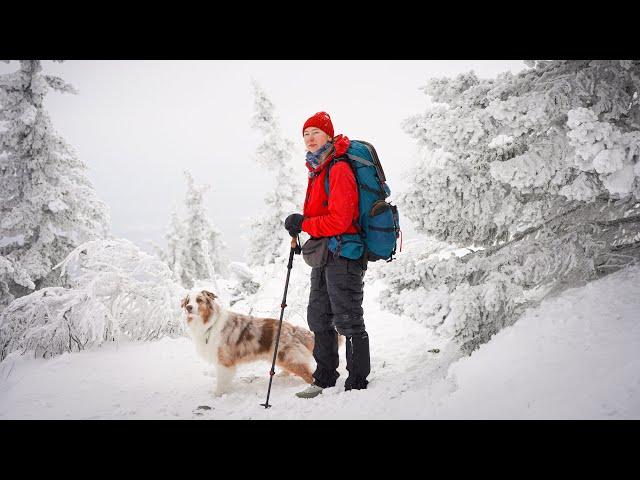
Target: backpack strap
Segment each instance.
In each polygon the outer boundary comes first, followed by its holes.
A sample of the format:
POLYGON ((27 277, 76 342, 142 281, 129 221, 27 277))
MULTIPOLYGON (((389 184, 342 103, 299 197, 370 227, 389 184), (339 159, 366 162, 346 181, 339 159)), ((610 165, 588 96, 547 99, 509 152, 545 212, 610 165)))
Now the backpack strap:
MULTIPOLYGON (((336 163, 340 161, 347 161, 353 172, 356 184, 356 188, 362 187, 371 190, 364 185, 359 184, 357 178, 356 173, 353 168, 349 159, 347 156, 342 156, 337 158, 333 159, 327 167, 327 172, 325 178, 325 189, 328 199, 329 195, 329 177, 332 166, 336 163)), ((364 233, 360 225, 359 218, 352 222, 352 224, 356 229, 359 235, 363 237, 364 233)), ((341 242, 341 236, 337 236, 340 245, 341 242)), ((372 164, 366 161, 367 160, 361 159, 365 162, 372 164)), ((373 192, 377 193, 376 191, 373 192)))
POLYGON ((333 165, 339 161, 346 161, 349 165, 354 175, 355 180, 358 187, 368 191, 375 194, 381 194, 383 198, 386 196, 383 188, 380 184, 380 189, 378 190, 370 188, 368 185, 359 183, 357 177, 357 173, 350 160, 351 159, 358 162, 370 166, 375 164, 365 159, 363 159, 354 155, 344 155, 346 156, 339 157, 332 160, 331 161, 327 168, 327 173, 325 177, 325 190, 328 198, 329 194, 329 178, 330 170, 333 165))
POLYGON ((374 163, 361 157, 355 155, 349 154, 348 153, 348 158, 355 161, 365 165, 368 166, 372 166, 375 164, 374 163))

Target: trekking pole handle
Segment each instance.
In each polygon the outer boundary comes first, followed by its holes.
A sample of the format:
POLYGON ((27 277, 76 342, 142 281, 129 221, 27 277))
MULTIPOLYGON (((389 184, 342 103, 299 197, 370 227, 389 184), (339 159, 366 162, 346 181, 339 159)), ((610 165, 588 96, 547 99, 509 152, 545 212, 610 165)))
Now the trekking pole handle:
POLYGON ((291 248, 295 250, 298 244, 297 236, 295 236, 291 238, 291 248))

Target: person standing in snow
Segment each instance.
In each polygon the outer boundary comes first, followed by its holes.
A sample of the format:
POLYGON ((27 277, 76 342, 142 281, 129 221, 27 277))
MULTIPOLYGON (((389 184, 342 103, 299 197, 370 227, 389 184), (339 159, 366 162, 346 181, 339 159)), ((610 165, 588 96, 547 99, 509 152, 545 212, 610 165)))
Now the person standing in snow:
MULTIPOLYGON (((312 268, 310 294, 307 310, 307 322, 315 337, 313 353, 317 366, 313 375, 314 383, 296 395, 302 398, 312 398, 321 393, 323 389, 335 386, 339 374, 338 334, 346 336, 346 367, 349 373, 345 383, 345 390, 366 389, 368 384, 367 377, 370 372, 369 338, 365 328, 362 304, 365 272, 367 268, 366 257, 354 260, 341 256, 339 248, 334 251, 328 250, 328 242, 319 241, 324 250, 320 264, 312 268)), ((330 162, 345 155, 350 143, 349 139, 343 135, 334 136, 334 130, 330 116, 325 112, 318 112, 305 121, 302 131, 307 152, 306 161, 309 177, 303 214, 293 213, 285 219, 285 228, 293 238, 303 231, 309 234, 312 240, 357 233, 358 207, 358 190, 354 174, 348 162, 338 161, 331 166, 328 185, 329 196, 326 191, 325 180, 330 162)))

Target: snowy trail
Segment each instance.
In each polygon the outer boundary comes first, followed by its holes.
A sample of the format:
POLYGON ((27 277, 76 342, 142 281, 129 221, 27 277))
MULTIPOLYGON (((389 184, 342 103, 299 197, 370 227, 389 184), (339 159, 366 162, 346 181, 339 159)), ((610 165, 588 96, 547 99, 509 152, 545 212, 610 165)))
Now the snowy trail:
POLYGON ((433 354, 425 354, 427 342, 424 328, 411 321, 386 312, 380 312, 375 299, 381 285, 374 282, 365 291, 365 312, 373 312, 367 316, 367 326, 370 336, 372 371, 369 388, 366 392, 343 392, 343 386, 347 375, 344 358, 344 344, 340 349, 340 377, 335 388, 325 390, 319 398, 308 400, 299 399, 293 394, 306 386, 301 379, 278 372, 274 378, 270 398, 273 407, 266 410, 260 405, 267 397, 269 363, 263 362, 239 366, 232 392, 221 397, 211 396, 216 371, 197 358, 190 339, 165 339, 149 343, 124 343, 103 346, 97 350, 63 355, 49 360, 18 356, 0 370, 0 418, 72 418, 76 419, 157 418, 265 419, 274 418, 371 418, 379 414, 384 416, 390 402, 405 386, 403 379, 433 354), (194 410, 199 406, 209 406, 212 410, 194 410))
POLYGON ((372 371, 368 390, 344 392, 344 345, 340 349, 340 376, 337 386, 312 399, 304 400, 293 395, 305 385, 299 378, 278 373, 274 378, 269 410, 259 405, 265 401, 270 363, 263 362, 239 367, 232 393, 217 398, 212 395, 215 370, 198 359, 189 338, 167 339, 149 343, 123 343, 45 360, 15 355, 0 365, 0 419, 409 419, 450 418, 640 418, 640 267, 632 267, 543 302, 539 307, 530 310, 514 325, 503 330, 471 355, 449 365, 446 348, 435 341, 422 326, 410 320, 380 310, 375 300, 382 284, 370 281, 365 290, 366 321, 371 341, 372 371), (426 351, 434 347, 442 350, 437 355, 426 351), (209 406, 210 410, 194 410, 199 406, 209 406))

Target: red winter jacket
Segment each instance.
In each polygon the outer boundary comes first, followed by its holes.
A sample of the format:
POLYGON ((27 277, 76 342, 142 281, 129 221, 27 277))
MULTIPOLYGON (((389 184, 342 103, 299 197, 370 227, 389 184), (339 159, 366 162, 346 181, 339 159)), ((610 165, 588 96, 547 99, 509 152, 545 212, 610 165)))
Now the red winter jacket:
POLYGON ((337 162, 332 166, 329 178, 329 190, 330 194, 328 199, 325 188, 325 177, 331 160, 344 154, 348 149, 350 142, 346 136, 340 135, 333 140, 335 152, 314 171, 307 163, 307 168, 315 174, 309 178, 303 213, 304 218, 301 229, 314 237, 327 237, 350 233, 358 233, 355 224, 358 219, 358 190, 354 175, 348 163, 343 161, 337 162))

